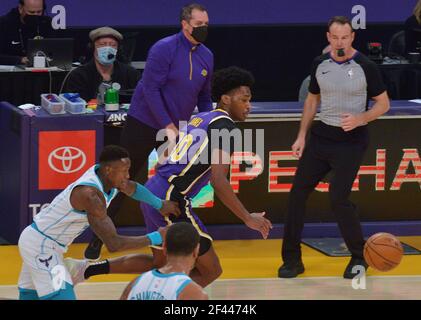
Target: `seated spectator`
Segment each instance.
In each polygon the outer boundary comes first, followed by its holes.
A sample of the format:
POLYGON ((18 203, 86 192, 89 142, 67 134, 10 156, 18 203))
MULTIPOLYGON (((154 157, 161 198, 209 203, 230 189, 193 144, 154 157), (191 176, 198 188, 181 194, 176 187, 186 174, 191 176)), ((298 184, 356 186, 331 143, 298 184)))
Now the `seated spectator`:
POLYGON ((140 73, 132 67, 126 64, 120 62, 116 59, 119 47, 123 37, 118 31, 109 27, 102 27, 91 31, 89 35, 93 51, 93 57, 88 63, 73 70, 65 81, 65 92, 70 92, 79 93, 82 98, 87 101, 92 99, 96 99, 101 87, 105 84, 111 85, 114 83, 119 83, 121 90, 134 89, 140 77, 140 73))
POLYGON ((421 52, 421 0, 418 0, 413 12, 413 15, 408 18, 405 23, 405 50, 407 53, 412 52, 421 52))
MULTIPOLYGON (((308 75, 302 82, 299 92, 299 102, 304 102, 308 94, 308 89, 310 82, 310 75, 308 75)), ((323 49, 322 54, 325 54, 331 51, 330 44, 323 49)))
POLYGON ((0 18, 0 64, 9 65, 25 65, 30 62, 27 56, 27 39, 37 39, 54 37, 55 32, 52 27, 51 18, 45 15, 45 11, 46 7, 45 0, 19 0, 18 8, 14 8, 7 14, 0 18))

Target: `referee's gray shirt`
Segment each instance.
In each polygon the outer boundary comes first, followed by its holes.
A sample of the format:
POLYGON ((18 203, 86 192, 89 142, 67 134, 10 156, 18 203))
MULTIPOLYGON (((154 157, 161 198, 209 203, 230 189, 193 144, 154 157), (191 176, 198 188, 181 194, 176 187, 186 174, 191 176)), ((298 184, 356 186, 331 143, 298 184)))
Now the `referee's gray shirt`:
POLYGON ((386 90, 382 77, 375 63, 370 60, 364 55, 357 51, 351 59, 341 62, 335 61, 329 53, 319 56, 313 62, 309 90, 312 94, 321 94, 321 103, 320 120, 324 123, 331 126, 341 127, 341 115, 345 113, 358 114, 366 111, 368 107, 368 102, 369 98, 377 96, 386 90))

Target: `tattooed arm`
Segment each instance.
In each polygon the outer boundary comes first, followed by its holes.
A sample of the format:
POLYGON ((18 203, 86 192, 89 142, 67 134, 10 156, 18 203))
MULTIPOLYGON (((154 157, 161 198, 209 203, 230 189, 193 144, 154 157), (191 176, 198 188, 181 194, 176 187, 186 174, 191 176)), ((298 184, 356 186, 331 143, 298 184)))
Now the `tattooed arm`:
POLYGON ((138 236, 134 237, 130 236, 122 236, 117 233, 115 226, 110 218, 107 214, 105 200, 103 196, 96 188, 87 186, 79 186, 72 191, 71 198, 71 205, 77 210, 86 212, 90 226, 92 229, 104 243, 110 252, 120 251, 135 248, 145 247, 152 244, 147 236, 138 236))

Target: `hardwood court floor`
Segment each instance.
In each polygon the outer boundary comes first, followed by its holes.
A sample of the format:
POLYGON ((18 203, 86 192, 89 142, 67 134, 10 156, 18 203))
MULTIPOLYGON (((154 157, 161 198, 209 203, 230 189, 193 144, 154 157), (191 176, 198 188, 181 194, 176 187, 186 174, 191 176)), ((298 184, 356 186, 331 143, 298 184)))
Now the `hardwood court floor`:
MULTIPOLYGON (((365 289, 353 289, 350 280, 346 280, 339 277, 308 277, 292 279, 280 279, 276 278, 268 279, 242 279, 218 280, 205 289, 211 299, 218 300, 332 300, 421 300, 421 276, 372 276, 367 278, 365 289)), ((94 282, 79 284, 76 289, 76 294, 79 300, 118 300, 128 282, 94 282)), ((0 286, 0 298, 17 299, 17 286, 0 286)))
MULTIPOLYGON (((303 245, 303 260, 306 267, 306 272, 295 279, 276 279, 277 272, 280 262, 280 250, 281 240, 235 240, 233 241, 215 241, 215 248, 220 258, 224 272, 220 279, 206 289, 211 299, 421 299, 421 255, 406 255, 399 266, 390 272, 382 273, 369 269, 366 284, 366 289, 354 290, 351 285, 351 281, 340 278, 349 258, 339 257, 329 257, 303 245)), ((79 299, 117 299, 120 295, 127 282, 134 278, 134 275, 105 275, 92 278, 86 282, 77 286, 76 291, 79 299)), ((16 246, 0 246, 0 297, 15 299, 17 295, 16 285, 20 269, 21 262, 16 246)), ((85 247, 84 243, 71 246, 66 256, 81 258, 85 247)), ((421 250, 421 237, 400 237, 400 240, 416 248, 421 250)), ((110 254, 104 250, 103 259, 122 255, 121 253, 110 254)), ((134 253, 138 251, 131 250, 123 253, 134 253)), ((140 252, 147 253, 149 249, 145 249, 140 252)))

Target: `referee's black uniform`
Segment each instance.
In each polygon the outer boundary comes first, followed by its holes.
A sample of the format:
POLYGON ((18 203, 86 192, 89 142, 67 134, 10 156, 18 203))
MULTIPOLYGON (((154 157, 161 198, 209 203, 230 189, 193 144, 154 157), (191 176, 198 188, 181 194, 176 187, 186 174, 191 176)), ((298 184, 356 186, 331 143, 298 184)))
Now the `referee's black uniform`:
POLYGON ((313 62, 309 92, 321 96, 321 105, 320 120, 313 125, 297 169, 289 199, 282 250, 282 257, 285 264, 301 264, 301 236, 304 224, 305 206, 309 195, 328 172, 332 171, 332 178, 330 182, 329 195, 332 209, 336 217, 342 235, 349 250, 352 254, 352 258, 363 259, 363 252, 364 240, 355 205, 348 200, 355 178, 357 174, 369 141, 367 126, 360 126, 346 133, 341 127, 341 115, 345 113, 358 114, 366 111, 369 98, 382 94, 386 89, 376 65, 363 54, 357 52, 352 58, 343 62, 338 62, 332 59, 329 53, 318 57, 313 62))

